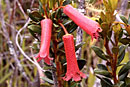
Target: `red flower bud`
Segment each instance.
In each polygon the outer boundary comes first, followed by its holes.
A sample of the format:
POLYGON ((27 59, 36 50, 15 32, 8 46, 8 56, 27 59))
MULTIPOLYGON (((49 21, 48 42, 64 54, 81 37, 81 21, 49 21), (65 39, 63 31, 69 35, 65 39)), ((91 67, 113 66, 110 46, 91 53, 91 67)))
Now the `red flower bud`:
POLYGON ((69 34, 65 35, 64 34, 63 39, 64 45, 66 57, 67 63, 67 72, 64 78, 63 76, 63 79, 67 81, 71 79, 72 78, 75 80, 73 81, 77 81, 81 80, 81 77, 84 78, 86 77, 86 75, 82 73, 79 69, 77 62, 75 51, 74 42, 73 35, 69 34))
POLYGON ((63 12, 71 19, 81 28, 90 35, 91 35, 92 39, 94 39, 92 38, 98 39, 99 35, 98 32, 101 32, 102 30, 97 22, 90 19, 84 16, 82 13, 78 12, 78 10, 77 10, 70 5, 65 5, 67 6, 63 7, 63 12))
POLYGON ((52 24, 52 20, 48 19, 45 19, 41 21, 41 30, 42 28, 41 33, 41 42, 40 51, 36 57, 36 58, 40 58, 38 60, 39 62, 42 58, 43 59, 45 60, 43 61, 49 65, 51 65, 50 60, 53 60, 53 58, 50 58, 49 55, 49 51, 51 38, 52 24))

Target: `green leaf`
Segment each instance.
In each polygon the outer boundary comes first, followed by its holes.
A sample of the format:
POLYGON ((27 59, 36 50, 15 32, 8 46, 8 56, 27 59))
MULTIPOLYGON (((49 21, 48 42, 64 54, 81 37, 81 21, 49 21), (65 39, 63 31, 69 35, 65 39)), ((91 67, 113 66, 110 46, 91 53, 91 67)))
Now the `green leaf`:
POLYGON ((129 87, 130 85, 130 78, 128 76, 125 80, 127 86, 125 87, 129 87))
POLYGON ((95 76, 98 77, 101 81, 101 83, 102 87, 114 87, 112 83, 109 79, 100 77, 99 76, 95 76))
POLYGON ((53 74, 49 71, 46 71, 44 72, 47 77, 52 80, 53 80, 52 75, 53 74))
POLYGON ((124 81, 120 81, 113 87, 122 87, 124 85, 124 81))
POLYGON ((36 33, 40 34, 41 32, 41 27, 38 25, 32 25, 34 24, 30 25, 26 28, 32 29, 31 30, 35 33, 36 33))
POLYGON ((81 43, 75 46, 75 51, 76 51, 85 44, 85 42, 81 42, 81 43))
POLYGON ((119 76, 119 79, 120 81, 124 81, 128 74, 128 71, 119 76))
POLYGON ((130 68, 130 61, 128 61, 126 65, 123 66, 120 70, 118 75, 120 76, 121 75, 128 71, 130 68))
POLYGON ((41 15, 38 10, 31 11, 29 8, 27 11, 29 16, 33 21, 38 22, 43 19, 44 19, 41 15))
POLYGON ((111 75, 107 70, 95 69, 94 68, 94 73, 97 74, 102 75, 108 77, 112 78, 111 77, 111 75))
POLYGON ((128 24, 128 20, 123 16, 120 16, 121 20, 126 24, 128 24))
POLYGON ((102 64, 99 64, 97 65, 98 69, 105 70, 107 71, 108 70, 106 66, 102 64))
POLYGON ((93 49, 97 56, 104 60, 107 60, 107 58, 106 58, 104 53, 100 48, 96 46, 94 46, 90 47, 93 49))
POLYGON ((125 45, 129 44, 130 46, 130 38, 123 38, 119 40, 121 41, 120 42, 125 45))
POLYGON ((41 15, 44 15, 44 12, 42 4, 40 0, 39 1, 39 13, 40 11, 41 15))
POLYGON ((127 48, 127 44, 126 46, 122 45, 119 47, 119 51, 118 60, 117 64, 119 65, 124 58, 125 54, 125 49, 127 48))
POLYGON ((29 30, 29 31, 33 37, 39 40, 35 33, 30 29, 29 30))
POLYGON ((45 77, 41 77, 41 79, 49 83, 54 84, 54 81, 50 79, 45 77))
POLYGON ((63 6, 67 5, 71 3, 71 0, 66 0, 63 2, 63 6))

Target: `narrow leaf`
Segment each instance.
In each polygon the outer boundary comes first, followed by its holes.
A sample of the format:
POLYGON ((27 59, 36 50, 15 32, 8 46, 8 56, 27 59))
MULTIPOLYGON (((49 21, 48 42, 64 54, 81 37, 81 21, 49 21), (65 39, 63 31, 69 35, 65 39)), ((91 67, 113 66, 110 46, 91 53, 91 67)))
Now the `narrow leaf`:
POLYGON ((93 49, 97 56, 104 60, 107 60, 107 58, 106 58, 104 53, 100 48, 96 46, 94 46, 90 47, 93 49))
POLYGON ((125 23, 128 24, 128 20, 123 16, 120 16, 121 20, 125 23))
POLYGON ((120 70, 118 75, 120 76, 121 75, 126 72, 130 69, 130 61, 128 61, 126 65, 123 66, 120 70))

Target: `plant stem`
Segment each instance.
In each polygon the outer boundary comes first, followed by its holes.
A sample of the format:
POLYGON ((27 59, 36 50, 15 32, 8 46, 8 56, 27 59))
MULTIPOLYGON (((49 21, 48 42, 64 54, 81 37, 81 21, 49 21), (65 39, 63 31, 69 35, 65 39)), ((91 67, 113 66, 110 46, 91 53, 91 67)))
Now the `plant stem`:
POLYGON ((43 4, 43 9, 47 18, 49 18, 47 12, 46 8, 43 4))
POLYGON ((56 83, 58 80, 58 84, 55 85, 55 87, 64 87, 62 86, 61 73, 62 73, 61 69, 61 65, 59 59, 57 55, 57 47, 58 43, 56 39, 55 34, 53 37, 54 51, 55 58, 56 68, 57 75, 57 79, 56 83))
MULTIPOLYGON (((110 62, 110 63, 112 70, 112 74, 114 81, 115 85, 118 81, 116 75, 117 65, 116 67, 117 61, 118 56, 117 58, 118 54, 112 54, 109 48, 108 42, 110 41, 106 38, 104 38, 104 45, 107 51, 107 54, 111 57, 110 62)), ((116 47, 118 45, 118 41, 116 41, 116 47)))
POLYGON ((62 23, 59 23, 63 29, 65 33, 66 34, 70 34, 68 32, 62 23))
POLYGON ((116 67, 117 61, 117 54, 114 54, 114 62, 113 67, 113 71, 114 83, 116 84, 118 81, 116 75, 117 65, 116 67))

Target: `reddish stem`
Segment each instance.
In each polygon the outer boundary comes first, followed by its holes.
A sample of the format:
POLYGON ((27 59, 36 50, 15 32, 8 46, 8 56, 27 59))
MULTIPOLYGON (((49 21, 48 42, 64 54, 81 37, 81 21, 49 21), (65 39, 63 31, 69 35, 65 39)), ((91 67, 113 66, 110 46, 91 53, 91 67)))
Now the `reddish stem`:
POLYGON ((59 23, 63 29, 65 33, 66 34, 70 34, 68 32, 62 23, 59 23))
MULTIPOLYGON (((108 45, 108 41, 106 37, 104 40, 104 45, 107 51, 107 54, 110 55, 111 59, 110 58, 110 63, 112 70, 112 74, 114 81, 115 85, 118 81, 116 75, 117 66, 116 68, 117 60, 117 54, 115 54, 113 55, 110 50, 108 45)), ((117 45, 117 44, 116 43, 116 45, 117 45)))
POLYGON ((44 5, 43 4, 43 9, 47 18, 49 18, 47 12, 47 11, 44 5))
POLYGON ((56 39, 55 38, 55 34, 53 37, 54 51, 55 59, 56 67, 57 77, 58 83, 57 87, 63 87, 62 84, 61 76, 62 70, 61 65, 59 59, 57 55, 57 47, 58 43, 56 39))

